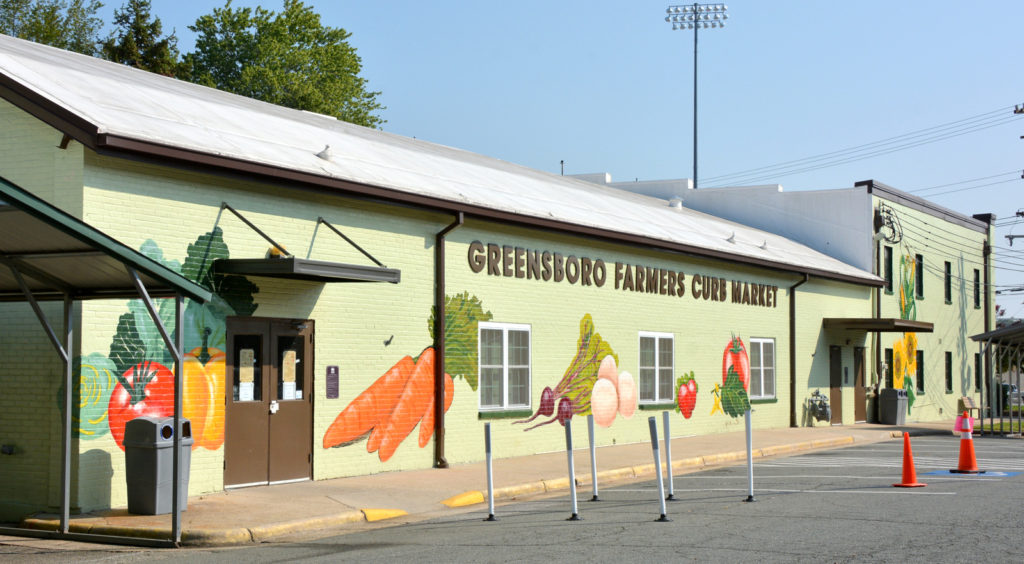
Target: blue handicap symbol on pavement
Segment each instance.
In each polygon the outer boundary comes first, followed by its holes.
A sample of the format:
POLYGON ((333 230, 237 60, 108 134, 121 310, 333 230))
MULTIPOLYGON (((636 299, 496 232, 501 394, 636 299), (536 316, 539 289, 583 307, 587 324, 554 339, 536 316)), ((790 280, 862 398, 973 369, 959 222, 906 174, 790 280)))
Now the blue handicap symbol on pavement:
POLYGON ((948 470, 942 470, 938 471, 934 471, 921 474, 924 475, 939 475, 944 476, 948 475, 953 476, 968 477, 972 476, 987 477, 1011 477, 1020 474, 1020 472, 985 471, 973 474, 953 472, 948 470))

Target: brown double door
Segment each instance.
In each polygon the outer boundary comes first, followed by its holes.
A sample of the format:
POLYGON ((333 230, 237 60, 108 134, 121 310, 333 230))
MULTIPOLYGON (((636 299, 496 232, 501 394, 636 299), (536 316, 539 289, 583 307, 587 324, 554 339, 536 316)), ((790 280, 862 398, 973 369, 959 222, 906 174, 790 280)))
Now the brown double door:
POLYGON ((312 406, 313 322, 309 320, 250 318, 229 318, 227 324, 227 349, 224 472, 225 488, 301 481, 311 478, 312 428, 312 406))

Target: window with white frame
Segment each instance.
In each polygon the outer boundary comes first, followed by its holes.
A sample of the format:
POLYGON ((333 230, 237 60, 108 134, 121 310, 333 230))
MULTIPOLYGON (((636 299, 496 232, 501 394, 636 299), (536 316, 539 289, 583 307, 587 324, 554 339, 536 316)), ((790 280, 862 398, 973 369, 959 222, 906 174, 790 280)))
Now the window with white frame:
POLYGON ((674 337, 671 333, 639 332, 639 403, 657 403, 673 401, 674 337))
POLYGON ((486 322, 479 322, 479 404, 481 410, 504 410, 529 408, 531 399, 531 331, 529 325, 486 322))
POLYGON ((751 399, 771 399, 776 397, 775 382, 775 339, 751 338, 749 354, 750 364, 750 378, 749 395, 751 399))

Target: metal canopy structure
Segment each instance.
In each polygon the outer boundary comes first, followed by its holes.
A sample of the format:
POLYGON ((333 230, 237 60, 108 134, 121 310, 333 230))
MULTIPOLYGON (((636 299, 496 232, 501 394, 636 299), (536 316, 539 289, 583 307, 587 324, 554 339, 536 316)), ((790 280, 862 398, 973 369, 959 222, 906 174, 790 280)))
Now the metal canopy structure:
MULTIPOLYGON (((180 428, 182 401, 183 316, 185 298, 205 302, 212 299, 212 294, 207 290, 33 195, 0 176, 0 268, 0 290, 0 301, 28 301, 62 362, 64 379, 64 406, 72 405, 74 344, 72 305, 75 300, 113 298, 140 298, 144 302, 175 362, 174 428, 180 428), (150 296, 173 297, 176 304, 174 335, 167 333, 150 296), (38 302, 43 300, 61 300, 63 304, 63 335, 59 337, 38 302)), ((178 490, 181 467, 179 454, 181 437, 175 434, 173 462, 172 538, 165 541, 151 541, 69 532, 70 505, 72 409, 64 409, 62 422, 61 513, 59 529, 55 531, 38 531, 15 528, 0 528, 0 532, 26 536, 56 537, 128 544, 177 545, 181 538, 181 512, 178 490)))
POLYGON ((823 318, 823 328, 828 329, 851 330, 874 332, 918 332, 929 333, 934 331, 934 323, 892 318, 823 318))
POLYGON ((395 269, 304 259, 296 257, 249 259, 219 259, 213 262, 213 269, 219 273, 283 278, 322 282, 382 282, 399 283, 401 272, 395 269))
POLYGON ((983 387, 978 390, 981 397, 981 408, 980 415, 983 422, 986 412, 989 417, 989 428, 992 433, 1011 433, 1022 434, 1024 430, 1023 408, 1020 395, 1021 377, 1021 365, 1024 358, 1024 322, 1019 322, 988 332, 972 336, 971 339, 979 344, 979 355, 984 361, 984 370, 983 387), (1009 429, 1004 424, 1004 415, 1009 411, 1009 429), (998 412, 999 420, 998 432, 994 421, 998 412), (1009 391, 1014 385, 1018 391, 1015 395, 1009 391))

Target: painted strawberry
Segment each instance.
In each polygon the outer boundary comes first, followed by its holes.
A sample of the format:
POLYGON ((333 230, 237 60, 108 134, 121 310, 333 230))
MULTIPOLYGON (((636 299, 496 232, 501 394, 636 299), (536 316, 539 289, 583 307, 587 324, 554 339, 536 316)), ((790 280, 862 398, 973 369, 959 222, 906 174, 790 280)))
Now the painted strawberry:
POLYGON ((694 409, 697 397, 697 385, 694 377, 694 373, 692 370, 689 374, 684 374, 677 379, 677 401, 678 409, 687 420, 691 417, 694 409))

